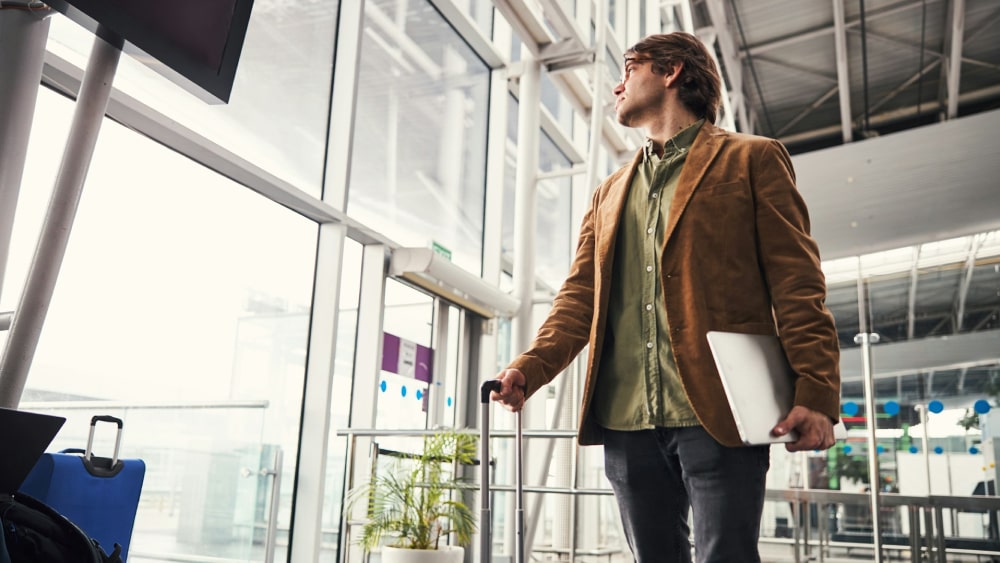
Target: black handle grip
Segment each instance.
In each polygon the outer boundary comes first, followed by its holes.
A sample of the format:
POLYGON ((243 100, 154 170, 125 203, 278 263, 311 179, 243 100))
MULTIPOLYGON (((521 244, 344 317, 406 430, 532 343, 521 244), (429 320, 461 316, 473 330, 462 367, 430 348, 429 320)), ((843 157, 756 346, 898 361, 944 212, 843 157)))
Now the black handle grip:
POLYGON ((502 386, 501 381, 496 379, 488 380, 483 383, 481 387, 481 402, 486 405, 490 399, 490 394, 493 390, 499 392, 502 386))
POLYGON ((119 429, 123 429, 123 421, 120 419, 112 416, 106 415, 98 415, 92 417, 90 425, 95 426, 98 421, 115 423, 119 429))

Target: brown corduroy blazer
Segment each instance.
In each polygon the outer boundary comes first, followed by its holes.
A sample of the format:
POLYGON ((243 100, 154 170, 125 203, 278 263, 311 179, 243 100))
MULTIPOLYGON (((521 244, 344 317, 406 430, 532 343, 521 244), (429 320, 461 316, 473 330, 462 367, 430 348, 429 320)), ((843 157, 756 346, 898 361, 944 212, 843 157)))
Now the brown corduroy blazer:
MULTIPOLYGON (((795 186, 790 156, 776 140, 725 131, 705 122, 692 146, 682 170, 669 214, 660 266, 664 303, 670 323, 670 341, 686 394, 702 426, 720 443, 734 447, 741 443, 705 336, 709 330, 778 335, 796 374, 794 402, 838 419, 840 398, 839 345, 833 318, 825 306, 826 287, 816 243, 810 236, 807 209, 795 186)), ((592 417, 591 406, 605 334, 616 233, 632 177, 643 153, 639 150, 632 162, 608 177, 595 192, 582 223, 576 254, 570 272, 529 349, 508 366, 525 373, 528 397, 568 366, 585 345, 590 345, 578 440, 583 445, 603 443, 602 429, 592 417)))

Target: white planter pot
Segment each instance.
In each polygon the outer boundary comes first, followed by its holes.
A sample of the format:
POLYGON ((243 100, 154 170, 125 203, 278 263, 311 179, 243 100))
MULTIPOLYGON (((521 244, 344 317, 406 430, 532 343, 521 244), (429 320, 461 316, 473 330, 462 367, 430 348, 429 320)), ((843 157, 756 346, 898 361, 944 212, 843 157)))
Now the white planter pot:
POLYGON ((464 555, 464 548, 456 546, 444 546, 440 549, 436 550, 427 550, 403 549, 386 546, 382 548, 382 555, 381 559, 382 563, 462 563, 464 555))

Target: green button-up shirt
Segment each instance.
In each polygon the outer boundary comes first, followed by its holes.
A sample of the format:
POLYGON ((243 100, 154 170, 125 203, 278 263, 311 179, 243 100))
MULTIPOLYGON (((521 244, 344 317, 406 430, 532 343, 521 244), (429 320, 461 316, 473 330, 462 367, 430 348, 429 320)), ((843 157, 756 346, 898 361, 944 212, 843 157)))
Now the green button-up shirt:
POLYGON ((614 258, 605 343, 598 372, 593 402, 596 420, 606 428, 617 430, 640 430, 657 426, 668 427, 692 426, 698 424, 680 380, 669 339, 669 328, 661 281, 660 260, 671 201, 689 149, 704 121, 700 120, 666 142, 662 157, 656 156, 651 141, 647 141, 644 157, 633 178, 618 230, 614 258))

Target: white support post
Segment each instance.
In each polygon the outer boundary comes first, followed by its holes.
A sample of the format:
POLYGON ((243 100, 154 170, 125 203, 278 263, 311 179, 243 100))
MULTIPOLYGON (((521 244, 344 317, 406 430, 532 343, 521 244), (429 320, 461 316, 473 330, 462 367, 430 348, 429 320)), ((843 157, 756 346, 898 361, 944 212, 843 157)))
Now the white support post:
MULTIPOLYGON (((533 337, 534 325, 532 318, 536 272, 535 267, 537 220, 537 180, 540 137, 540 83, 541 63, 528 54, 523 60, 523 71, 520 77, 518 93, 518 128, 515 197, 514 246, 514 293, 521 303, 512 324, 512 346, 515 355, 527 349, 533 337)), ((525 429, 544 425, 544 401, 528 402, 524 411, 523 422, 525 429)), ((524 452, 524 463, 530 463, 530 459, 540 459, 537 455, 533 457, 531 452, 524 452)), ((526 553, 531 553, 531 534, 525 536, 526 553)), ((516 545, 512 535, 506 545, 516 545)), ((513 532, 514 526, 508 526, 509 531, 513 532)), ((529 521, 528 530, 533 527, 529 521)))
POLYGON ((77 100, 72 122, 52 194, 22 295, 15 313, 9 337, 0 364, 0 407, 16 408, 23 392, 29 370, 38 344, 67 246, 86 178, 111 94, 113 81, 121 54, 122 42, 114 45, 95 35, 93 46, 77 100))
POLYGON ((311 563, 319 560, 322 547, 322 529, 332 408, 332 401, 337 331, 339 316, 339 302, 344 246, 347 236, 346 226, 334 223, 326 223, 319 226, 316 268, 311 309, 309 339, 300 432, 300 445, 295 466, 295 502, 293 506, 289 561, 293 563, 311 563))
POLYGON ((850 90, 850 78, 849 74, 845 19, 844 0, 832 0, 834 16, 836 60, 842 134, 843 142, 848 143, 852 142, 853 128, 853 122, 851 113, 850 90))
POLYGON ((947 91, 947 119, 953 119, 957 117, 960 88, 960 72, 965 22, 965 0, 952 0, 951 31, 951 37, 950 56, 948 60, 947 91))
POLYGON ((30 10, 15 3, 0 9, 0 69, 4 69, 0 77, 0 174, 0 296, 2 294, 15 214, 26 157, 29 137, 43 68, 46 41, 50 25, 49 9, 30 10))

